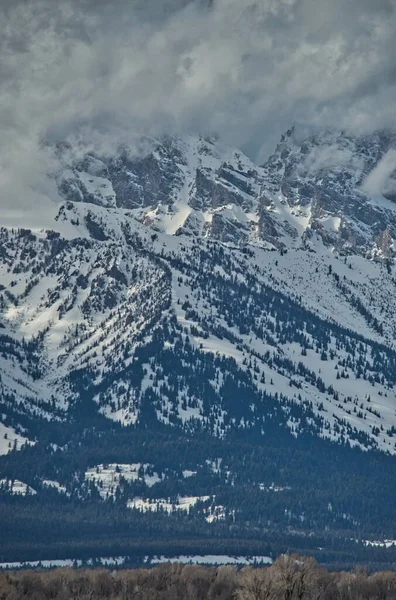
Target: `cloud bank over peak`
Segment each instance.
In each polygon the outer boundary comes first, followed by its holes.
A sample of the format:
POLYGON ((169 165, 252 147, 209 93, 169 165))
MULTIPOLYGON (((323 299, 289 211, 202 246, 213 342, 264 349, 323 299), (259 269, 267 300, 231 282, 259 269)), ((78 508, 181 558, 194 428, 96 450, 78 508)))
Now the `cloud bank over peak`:
POLYGON ((369 174, 363 183, 362 188, 364 192, 372 196, 394 194, 396 193, 396 151, 391 149, 383 157, 375 168, 369 174))
POLYGON ((108 153, 119 143, 132 143, 138 133, 150 134, 216 131, 227 142, 237 145, 254 158, 261 160, 272 150, 281 133, 297 121, 313 127, 332 127, 365 133, 381 127, 396 128, 396 65, 395 60, 396 0, 208 0, 141 0, 113 2, 109 0, 65 0, 59 3, 48 0, 2 1, 0 9, 0 125, 2 141, 0 152, 0 204, 16 189, 16 175, 41 193, 48 193, 43 174, 53 167, 54 158, 48 151, 47 142, 77 138, 108 153))

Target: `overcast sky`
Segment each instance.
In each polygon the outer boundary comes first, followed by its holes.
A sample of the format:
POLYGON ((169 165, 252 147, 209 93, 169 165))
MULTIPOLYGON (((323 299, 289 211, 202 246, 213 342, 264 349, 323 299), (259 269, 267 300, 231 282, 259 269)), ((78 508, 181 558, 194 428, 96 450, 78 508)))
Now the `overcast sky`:
POLYGON ((99 147, 108 148, 141 132, 157 135, 163 132, 217 132, 227 142, 239 146, 254 159, 261 160, 272 150, 281 134, 295 122, 312 126, 345 128, 360 132, 396 125, 396 0, 116 0, 18 0, 2 0, 0 8, 0 192, 16 185, 22 171, 39 188, 52 160, 51 154, 42 149, 43 142, 76 136, 99 147))

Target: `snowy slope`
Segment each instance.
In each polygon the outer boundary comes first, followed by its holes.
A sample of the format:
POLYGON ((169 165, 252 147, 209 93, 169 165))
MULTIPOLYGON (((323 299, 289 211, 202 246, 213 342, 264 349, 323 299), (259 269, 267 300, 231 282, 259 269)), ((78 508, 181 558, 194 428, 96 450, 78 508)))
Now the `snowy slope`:
POLYGON ((74 402, 94 401, 102 415, 126 424, 139 422, 150 408, 160 422, 188 427, 198 421, 220 437, 230 428, 251 428, 264 418, 259 394, 274 398, 273 419, 283 419, 295 436, 309 428, 320 436, 395 453, 396 412, 394 343, 396 327, 396 310, 393 248, 396 214, 388 181, 383 190, 374 190, 371 175, 396 142, 392 135, 358 139, 328 133, 301 143, 289 131, 267 164, 260 168, 235 149, 224 148, 217 140, 200 138, 150 140, 149 149, 143 156, 131 156, 124 148, 116 157, 90 157, 57 173, 58 198, 40 228, 25 215, 20 228, 3 227, 0 231, 0 359, 1 419, 18 443, 30 437, 20 424, 25 419, 65 420, 74 402), (243 382, 240 410, 227 400, 228 378, 243 382), (195 376, 207 369, 207 380, 200 391, 195 376), (168 364, 172 355, 179 375, 177 385, 168 364), (247 393, 257 395, 251 404, 242 404, 247 393), (210 369, 206 364, 207 355, 213 357, 210 369), (300 406, 297 417, 292 406, 300 406))

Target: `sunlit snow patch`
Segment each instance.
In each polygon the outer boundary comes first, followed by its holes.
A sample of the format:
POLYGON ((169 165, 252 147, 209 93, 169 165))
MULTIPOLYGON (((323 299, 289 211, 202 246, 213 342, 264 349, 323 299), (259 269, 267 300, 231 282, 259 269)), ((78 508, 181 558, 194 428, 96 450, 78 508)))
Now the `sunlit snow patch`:
POLYGON ((138 463, 128 464, 114 464, 105 465, 101 464, 87 470, 85 474, 85 479, 94 483, 100 494, 103 498, 114 496, 117 489, 120 485, 122 479, 129 483, 140 480, 150 487, 161 481, 160 475, 153 471, 152 465, 138 463))
POLYGON ((0 423, 0 455, 4 455, 15 449, 19 450, 24 443, 28 442, 27 438, 24 437, 16 433, 12 427, 8 427, 2 423, 0 423))

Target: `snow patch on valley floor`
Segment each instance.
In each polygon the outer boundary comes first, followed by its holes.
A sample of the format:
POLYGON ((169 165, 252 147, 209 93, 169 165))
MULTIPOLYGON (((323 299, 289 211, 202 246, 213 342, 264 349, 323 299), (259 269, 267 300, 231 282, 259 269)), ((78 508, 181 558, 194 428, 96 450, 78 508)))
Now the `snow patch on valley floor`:
POLYGON ((376 541, 364 540, 363 542, 365 546, 378 547, 385 548, 387 549, 395 546, 396 544, 396 540, 390 540, 376 541))
MULTIPOLYGON (((269 565, 273 562, 271 558, 267 556, 255 556, 251 557, 241 556, 219 555, 182 555, 173 557, 159 556, 144 556, 144 564, 151 565, 163 564, 169 562, 174 563, 212 565, 218 566, 225 565, 269 565)), ((119 567, 125 565, 128 561, 128 557, 106 557, 84 561, 80 559, 60 559, 22 562, 20 561, 0 563, 0 569, 9 570, 39 568, 49 569, 58 568, 65 568, 100 565, 104 567, 119 567)))
POLYGON ((218 565, 271 565, 273 561, 269 556, 255 556, 251 557, 222 555, 179 555, 181 556, 173 557, 158 556, 151 558, 146 556, 146 563, 155 564, 161 564, 169 562, 175 563, 176 562, 186 564, 218 565))
POLYGON ((38 568, 36 567, 45 568, 55 568, 76 567, 80 567, 86 564, 86 565, 91 566, 98 563, 105 567, 120 566, 125 563, 125 557, 104 557, 106 558, 90 559, 87 561, 83 561, 79 559, 61 559, 37 561, 15 562, 6 562, 0 563, 0 569, 7 569, 38 568))

